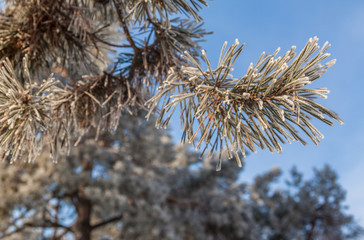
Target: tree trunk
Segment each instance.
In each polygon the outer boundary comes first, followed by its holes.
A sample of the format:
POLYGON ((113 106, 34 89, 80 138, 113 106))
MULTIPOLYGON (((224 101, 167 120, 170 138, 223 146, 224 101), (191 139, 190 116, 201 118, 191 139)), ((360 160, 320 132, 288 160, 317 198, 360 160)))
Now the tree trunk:
POLYGON ((79 186, 77 198, 78 202, 76 206, 77 216, 76 222, 73 227, 73 231, 76 240, 87 240, 91 239, 91 234, 92 228, 90 224, 90 220, 92 208, 92 204, 90 200, 85 196, 83 189, 83 185, 79 186))
POLYGON ((313 240, 314 238, 314 232, 317 220, 316 215, 313 220, 311 222, 311 226, 309 231, 306 235, 306 240, 313 240))

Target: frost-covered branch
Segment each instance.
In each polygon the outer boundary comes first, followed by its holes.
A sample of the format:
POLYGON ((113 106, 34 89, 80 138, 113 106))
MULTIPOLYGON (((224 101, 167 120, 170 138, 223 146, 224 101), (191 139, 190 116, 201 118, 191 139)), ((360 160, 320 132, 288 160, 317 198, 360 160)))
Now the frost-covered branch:
MULTIPOLYGON (((159 128, 167 126, 175 110, 179 106, 181 110, 181 121, 184 134, 184 139, 192 143, 199 137, 196 148, 200 147, 204 143, 206 148, 210 147, 212 153, 216 150, 220 151, 220 160, 223 148, 226 148, 228 157, 232 159, 234 155, 240 167, 239 149, 245 157, 245 148, 255 152, 257 147, 264 149, 267 148, 271 151, 282 151, 281 143, 299 141, 306 145, 306 141, 301 137, 303 131, 316 145, 323 136, 312 123, 312 117, 330 125, 334 125, 332 119, 343 123, 336 113, 317 103, 314 99, 321 97, 325 98, 329 92, 326 88, 314 89, 306 87, 320 77, 334 64, 334 59, 322 65, 322 61, 330 55, 326 52, 330 45, 326 42, 322 48, 317 45, 318 38, 311 39, 297 56, 293 47, 281 57, 276 57, 280 49, 278 48, 272 55, 263 53, 256 64, 251 63, 246 74, 239 78, 234 78, 231 73, 234 64, 243 49, 243 45, 239 46, 238 40, 226 51, 226 42, 223 46, 217 67, 214 70, 204 51, 202 52, 203 60, 207 66, 207 71, 190 55, 186 52, 183 57, 190 62, 192 66, 171 69, 167 79, 159 88, 159 92, 147 102, 151 114, 157 105, 162 102, 160 114, 156 124, 159 128)), ((221 160, 216 168, 221 169, 221 160)))
MULTIPOLYGON (((202 0, 137 0, 89 1, 77 0, 55 1, 37 0, 22 1, 8 0, 0 19, 0 59, 5 62, 2 72, 0 120, 3 124, 0 133, 0 156, 14 160, 26 156, 32 162, 46 141, 55 160, 62 150, 69 152, 71 145, 76 145, 87 131, 95 132, 95 140, 102 132, 114 130, 119 122, 121 114, 143 108, 146 101, 150 111, 147 118, 161 108, 156 126, 166 127, 176 109, 180 109, 183 134, 183 140, 210 151, 210 155, 218 151, 221 160, 225 154, 230 158, 234 157, 241 167, 240 153, 245 156, 246 149, 255 152, 257 148, 282 152, 282 143, 296 141, 306 144, 303 134, 307 136, 317 145, 323 136, 312 123, 314 118, 332 126, 334 120, 342 122, 336 113, 317 103, 316 97, 325 97, 329 91, 325 88, 314 89, 306 87, 321 76, 336 61, 322 62, 329 56, 327 43, 320 49, 317 37, 310 40, 296 57, 295 46, 282 56, 277 58, 279 49, 271 55, 263 53, 256 64, 251 64, 244 76, 235 79, 231 74, 232 68, 243 48, 237 41, 229 48, 224 44, 217 67, 213 67, 199 43, 208 32, 204 30, 198 10, 208 2, 202 0), (55 75, 42 82, 52 71, 55 75), (26 58, 25 66, 19 63, 26 58)), ((221 161, 216 168, 221 169, 221 161)))

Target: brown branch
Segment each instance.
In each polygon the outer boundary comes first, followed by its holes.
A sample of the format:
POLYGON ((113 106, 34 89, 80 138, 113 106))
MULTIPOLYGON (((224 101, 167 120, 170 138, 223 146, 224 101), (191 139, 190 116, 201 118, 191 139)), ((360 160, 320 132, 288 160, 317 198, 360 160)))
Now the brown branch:
POLYGON ((23 227, 15 227, 17 228, 13 231, 5 234, 6 233, 0 233, 2 234, 4 235, 0 235, 0 239, 3 239, 12 235, 23 230, 23 227))
POLYGON ((24 218, 25 214, 24 212, 17 218, 16 218, 12 221, 7 224, 8 226, 7 230, 8 229, 11 227, 13 227, 16 229, 10 232, 5 234, 5 230, 6 231, 5 229, 2 234, 0 231, 0 239, 2 239, 6 237, 11 236, 11 235, 21 231, 23 230, 23 226, 16 226, 16 222, 24 218))
POLYGON ((122 214, 118 214, 120 215, 117 215, 104 221, 103 221, 92 226, 91 227, 92 231, 93 230, 95 229, 103 226, 116 221, 121 220, 121 219, 123 215, 122 214))
POLYGON ((18 227, 13 231, 0 236, 0 239, 3 239, 10 236, 14 234, 22 231, 26 228, 39 228, 37 227, 44 228, 63 228, 67 234, 67 232, 72 232, 71 228, 68 227, 60 224, 59 223, 55 223, 49 220, 45 220, 45 222, 36 224, 37 223, 27 222, 29 223, 24 223, 22 226, 18 227))
MULTIPOLYGON (((55 223, 58 223, 59 218, 58 218, 60 206, 60 201, 58 198, 57 204, 55 210, 56 211, 55 216, 55 220, 54 218, 55 223)), ((54 231, 53 238, 55 239, 57 237, 57 233, 58 227, 54 227, 54 231)))
POLYGON ((154 21, 151 15, 150 14, 149 10, 147 8, 146 10, 147 18, 148 20, 154 27, 155 28, 160 30, 160 28, 154 21))
POLYGON ((120 45, 108 42, 102 39, 95 35, 92 37, 96 39, 95 40, 99 41, 99 42, 109 46, 120 48, 128 48, 132 46, 130 45, 120 45))
POLYGON ((135 53, 139 52, 140 50, 136 45, 133 39, 132 38, 126 23, 123 15, 122 12, 121 4, 116 1, 118 0, 113 0, 113 2, 115 6, 121 24, 127 39, 133 49, 135 53))
POLYGON ((306 240, 313 240, 315 227, 318 219, 317 218, 316 216, 310 223, 311 226, 309 231, 306 236, 306 240))
POLYGON ((49 220, 45 220, 45 222, 38 224, 30 222, 26 223, 23 224, 23 227, 33 227, 49 228, 47 227, 52 228, 56 227, 58 228, 62 228, 64 229, 72 232, 72 230, 71 228, 58 223, 53 222, 49 220))
POLYGON ((317 224, 317 220, 318 222, 321 218, 319 212, 320 212, 324 209, 325 205, 326 204, 322 204, 315 208, 315 214, 313 218, 310 222, 310 224, 311 226, 309 231, 306 236, 306 240, 313 240, 314 238, 315 228, 317 224))

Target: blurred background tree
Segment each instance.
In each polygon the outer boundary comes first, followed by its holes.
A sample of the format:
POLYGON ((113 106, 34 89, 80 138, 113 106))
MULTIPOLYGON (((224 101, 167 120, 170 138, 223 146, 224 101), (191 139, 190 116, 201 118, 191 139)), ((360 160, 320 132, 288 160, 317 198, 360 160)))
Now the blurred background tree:
POLYGON ((156 130, 152 124, 140 118, 130 117, 122 117, 121 124, 115 133, 101 135, 98 141, 86 136, 67 158, 62 159, 55 165, 50 161, 45 151, 35 163, 25 165, 19 162, 9 165, 2 161, 0 171, 1 182, 0 195, 0 239, 174 239, 280 239, 360 239, 364 231, 345 210, 345 192, 337 182, 337 174, 327 166, 319 170, 315 170, 312 179, 304 180, 302 175, 296 169, 292 169, 291 176, 285 185, 276 185, 282 172, 277 168, 256 177, 252 184, 238 183, 238 176, 241 171, 231 159, 220 173, 215 170, 216 159, 204 161, 184 146, 173 144, 169 135, 164 131, 156 130))

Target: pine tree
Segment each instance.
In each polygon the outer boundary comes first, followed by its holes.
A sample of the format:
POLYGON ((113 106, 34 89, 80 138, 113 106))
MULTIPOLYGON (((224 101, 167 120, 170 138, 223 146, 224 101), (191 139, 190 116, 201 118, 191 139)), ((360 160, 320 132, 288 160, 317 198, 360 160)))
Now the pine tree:
POLYGON ((244 47, 237 41, 229 47, 224 43, 216 68, 209 60, 205 52, 200 48, 199 43, 208 32, 203 29, 203 20, 197 11, 208 4, 203 0, 6 0, 0 18, 0 57, 2 62, 0 72, 0 143, 1 157, 13 162, 20 158, 33 162, 45 147, 49 150, 55 162, 62 153, 70 153, 72 145, 77 145, 86 133, 93 131, 96 139, 106 131, 115 131, 122 114, 134 113, 146 106, 149 110, 147 117, 157 113, 156 127, 166 127, 175 111, 179 109, 183 134, 182 140, 193 144, 204 153, 210 151, 209 156, 218 151, 220 157, 216 169, 221 169, 221 159, 225 152, 228 158, 234 157, 241 167, 240 152, 244 157, 246 149, 254 152, 258 148, 282 152, 281 143, 296 141, 306 144, 304 133, 317 145, 323 135, 311 124, 312 117, 332 126, 334 120, 342 122, 336 113, 315 102, 317 97, 326 98, 327 88, 313 89, 305 87, 320 77, 335 61, 322 62, 330 55, 326 52, 330 45, 326 42, 321 49, 315 36, 297 55, 294 47, 278 58, 279 48, 273 54, 263 53, 256 63, 250 65, 245 76, 233 77, 231 73, 234 64, 244 47))
POLYGON ((345 192, 338 183, 336 174, 328 167, 315 171, 314 178, 307 180, 294 168, 287 185, 273 186, 274 182, 278 180, 281 173, 278 168, 256 177, 253 183, 236 183, 241 169, 236 167, 234 161, 228 161, 221 172, 215 172, 216 157, 210 161, 198 159, 198 154, 190 151, 183 145, 173 145, 169 134, 155 129, 151 121, 124 115, 119 126, 114 134, 106 133, 102 134, 98 141, 94 141, 92 133, 86 134, 77 148, 73 148, 69 156, 55 164, 49 160, 46 148, 34 164, 15 163, 10 165, 5 162, 0 162, 0 239, 74 239, 78 240, 89 239, 107 240, 116 239, 174 240, 185 239, 234 239, 251 240, 300 239, 304 240, 319 239, 360 239, 364 231, 344 209, 345 192))

